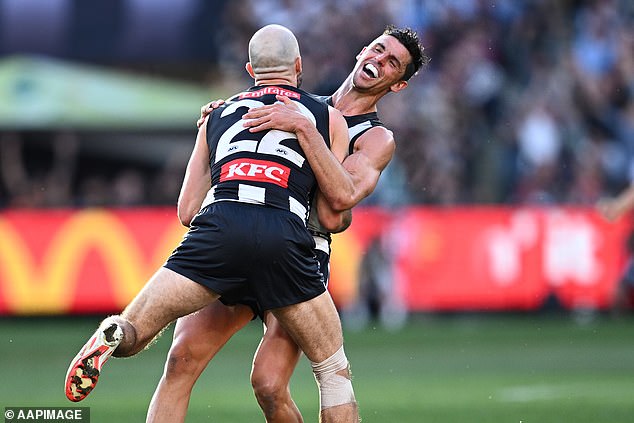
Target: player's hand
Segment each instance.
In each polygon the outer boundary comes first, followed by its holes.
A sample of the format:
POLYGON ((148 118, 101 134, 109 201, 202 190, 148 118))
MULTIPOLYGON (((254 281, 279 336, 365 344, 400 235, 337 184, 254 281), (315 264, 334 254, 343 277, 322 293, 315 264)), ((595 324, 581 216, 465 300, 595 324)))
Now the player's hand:
POLYGON ((200 128, 201 126, 204 122, 207 116, 215 109, 216 109, 225 103, 225 101, 221 99, 220 99, 213 101, 201 107, 200 112, 201 110, 201 115, 197 122, 196 121, 197 128, 200 128))
POLYGON ((277 95, 276 98, 279 101, 271 105, 267 105, 251 109, 242 117, 244 126, 249 128, 249 132, 257 132, 270 129, 276 129, 289 132, 297 132, 302 126, 308 123, 312 124, 308 118, 302 114, 296 103, 285 96, 277 95))

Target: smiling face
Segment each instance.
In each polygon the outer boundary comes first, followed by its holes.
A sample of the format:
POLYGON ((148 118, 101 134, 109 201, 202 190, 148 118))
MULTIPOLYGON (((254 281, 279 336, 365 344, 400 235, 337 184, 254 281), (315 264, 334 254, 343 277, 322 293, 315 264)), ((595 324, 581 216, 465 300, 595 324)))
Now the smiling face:
POLYGON ((357 58, 357 62, 354 69, 353 83, 355 88, 361 91, 377 93, 383 91, 398 91, 406 86, 407 82, 402 79, 405 73, 406 67, 411 61, 411 56, 407 49, 395 38, 389 35, 381 35, 368 46, 364 48, 357 58))

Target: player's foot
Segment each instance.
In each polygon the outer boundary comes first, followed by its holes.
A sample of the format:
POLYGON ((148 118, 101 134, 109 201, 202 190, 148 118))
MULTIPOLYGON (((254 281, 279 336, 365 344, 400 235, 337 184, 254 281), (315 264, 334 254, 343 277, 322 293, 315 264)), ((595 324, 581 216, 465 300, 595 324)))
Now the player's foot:
POLYGON ((98 380, 102 366, 112 354, 123 338, 123 332, 120 326, 115 323, 108 323, 99 327, 99 328, 88 341, 72 361, 67 372, 65 382, 65 392, 67 397, 70 401, 77 402, 83 400, 94 388, 98 380))

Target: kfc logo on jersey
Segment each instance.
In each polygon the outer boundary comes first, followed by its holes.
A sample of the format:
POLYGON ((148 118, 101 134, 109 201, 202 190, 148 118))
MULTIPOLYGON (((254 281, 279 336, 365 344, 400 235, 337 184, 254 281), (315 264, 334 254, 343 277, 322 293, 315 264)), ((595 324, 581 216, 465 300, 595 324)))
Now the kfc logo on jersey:
POLYGON ((257 98, 269 94, 286 96, 287 97, 299 100, 302 96, 298 93, 290 90, 285 89, 275 86, 268 86, 256 91, 245 92, 239 95, 239 99, 250 98, 257 98))
POLYGON ((220 182, 233 180, 252 181, 266 182, 275 184, 284 188, 288 188, 288 181, 290 172, 290 168, 274 162, 254 159, 240 158, 242 159, 235 159, 221 166, 220 182))

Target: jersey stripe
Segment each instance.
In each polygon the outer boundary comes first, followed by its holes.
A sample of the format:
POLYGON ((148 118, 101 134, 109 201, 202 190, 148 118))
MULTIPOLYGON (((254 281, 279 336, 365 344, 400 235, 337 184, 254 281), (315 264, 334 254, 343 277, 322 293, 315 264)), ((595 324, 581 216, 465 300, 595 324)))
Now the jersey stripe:
POLYGON ((238 187, 238 201, 248 203, 261 204, 265 204, 265 199, 266 189, 262 187, 258 187, 246 184, 241 183, 238 187))
POLYGON ((358 135, 364 132, 369 129, 373 126, 371 122, 370 121, 366 121, 359 124, 353 126, 348 129, 349 137, 350 141, 351 141, 358 135))

